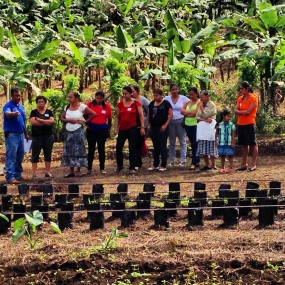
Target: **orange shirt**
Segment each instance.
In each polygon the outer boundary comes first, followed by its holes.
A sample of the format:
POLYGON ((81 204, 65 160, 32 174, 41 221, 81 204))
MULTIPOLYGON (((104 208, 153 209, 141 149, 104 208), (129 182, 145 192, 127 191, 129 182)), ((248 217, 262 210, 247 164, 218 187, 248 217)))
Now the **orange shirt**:
POLYGON ((248 116, 240 115, 239 114, 237 124, 240 125, 256 124, 256 115, 258 107, 258 99, 253 93, 249 93, 249 96, 247 100, 245 101, 243 101, 243 96, 238 97, 237 102, 239 106, 238 110, 243 111, 247 110, 251 104, 252 103, 256 103, 256 106, 251 112, 248 116))

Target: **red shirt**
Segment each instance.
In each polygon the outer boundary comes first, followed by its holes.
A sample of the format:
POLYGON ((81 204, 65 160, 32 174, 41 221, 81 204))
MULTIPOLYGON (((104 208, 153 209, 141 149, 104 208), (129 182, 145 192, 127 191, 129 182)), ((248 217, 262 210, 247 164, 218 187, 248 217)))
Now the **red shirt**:
POLYGON ((103 108, 103 106, 101 105, 94 105, 94 104, 90 102, 91 103, 87 103, 87 106, 91 109, 96 113, 96 115, 90 122, 94 124, 106 124, 107 120, 112 118, 112 111, 110 105, 111 104, 105 103, 107 108, 103 108))
POLYGON ((252 110, 250 114, 247 116, 242 115, 238 116, 238 119, 237 124, 240 125, 256 124, 256 117, 258 106, 258 99, 253 93, 249 93, 249 95, 248 99, 244 102, 243 101, 243 96, 238 97, 237 102, 239 105, 239 110, 242 111, 247 110, 251 104, 252 103, 256 103, 256 107, 252 110))
POLYGON ((123 101, 118 102, 117 106, 119 110, 119 129, 122 130, 127 130, 132 128, 133 127, 137 126, 137 106, 142 106, 141 102, 136 100, 134 103, 132 103, 130 107, 125 107, 123 103, 123 101))

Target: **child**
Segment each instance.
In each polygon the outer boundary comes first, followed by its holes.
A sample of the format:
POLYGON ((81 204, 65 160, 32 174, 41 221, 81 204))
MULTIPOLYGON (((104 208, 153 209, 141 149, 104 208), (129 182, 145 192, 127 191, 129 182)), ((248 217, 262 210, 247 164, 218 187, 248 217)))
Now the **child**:
POLYGON ((221 158, 221 164, 220 173, 231 172, 233 172, 233 159, 235 152, 235 134, 236 128, 234 124, 230 121, 231 119, 231 111, 227 109, 225 109, 221 114, 221 118, 219 122, 217 123, 216 140, 216 144, 218 147, 218 153, 221 158), (228 156, 229 162, 229 168, 226 172, 225 167, 225 160, 226 156, 228 156))

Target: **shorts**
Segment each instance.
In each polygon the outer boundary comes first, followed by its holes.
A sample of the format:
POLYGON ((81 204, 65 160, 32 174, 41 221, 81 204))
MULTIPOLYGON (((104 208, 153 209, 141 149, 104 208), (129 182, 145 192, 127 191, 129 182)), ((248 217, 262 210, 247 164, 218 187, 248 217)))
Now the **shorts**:
POLYGON ((230 146, 226 145, 224 146, 218 146, 218 154, 224 156, 234 156, 235 154, 235 149, 230 146))
POLYGON ((256 133, 256 126, 253 124, 249 124, 247 125, 238 125, 238 145, 245 145, 252 146, 257 145, 256 133))

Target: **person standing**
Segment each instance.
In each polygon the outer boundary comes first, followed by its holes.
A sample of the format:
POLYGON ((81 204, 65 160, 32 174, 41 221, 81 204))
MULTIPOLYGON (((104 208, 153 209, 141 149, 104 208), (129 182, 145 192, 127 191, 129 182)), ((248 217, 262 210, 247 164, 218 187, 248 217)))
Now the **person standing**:
POLYGON ((197 127, 197 138, 198 142, 197 155, 204 157, 205 165, 199 170, 203 171, 208 170, 217 170, 216 163, 216 159, 218 156, 217 148, 215 144, 215 137, 216 115, 217 111, 216 110, 216 105, 210 99, 208 91, 202 89, 200 96, 201 103, 196 116, 198 122, 197 127), (211 166, 209 160, 209 156, 211 161, 211 166))
POLYGON ((37 178, 37 164, 39 161, 39 156, 42 149, 44 154, 45 168, 45 177, 50 178, 54 177, 50 174, 51 162, 51 157, 54 140, 53 132, 52 130, 52 126, 54 123, 54 119, 52 111, 46 108, 47 99, 43 96, 37 96, 36 99, 37 108, 31 111, 30 118, 30 122, 32 126, 32 160, 31 158, 32 163, 33 179, 37 178))
POLYGON ((24 156, 24 139, 28 140, 29 138, 26 128, 26 117, 24 108, 21 103, 20 105, 21 93, 19 88, 11 88, 11 100, 4 105, 3 110, 4 119, 3 126, 5 138, 6 154, 5 164, 6 174, 6 180, 8 184, 17 184, 24 179, 22 175, 23 170, 22 168, 22 164, 24 156))
POLYGON ((256 170, 256 164, 258 152, 258 146, 256 136, 256 117, 258 106, 258 98, 254 95, 252 87, 246 80, 240 84, 239 90, 240 89, 241 96, 238 97, 236 106, 234 111, 238 118, 237 124, 238 126, 238 144, 242 146, 242 159, 240 167, 237 168, 236 171, 243 171, 245 170, 252 171, 256 170), (251 166, 248 168, 247 159, 250 147, 252 150, 252 157, 251 166))
POLYGON ((148 109, 149 109, 148 116, 148 129, 150 133, 153 144, 154 151, 153 154, 153 160, 154 158, 153 164, 154 165, 147 169, 151 171, 154 170, 165 171, 167 163, 167 140, 169 132, 169 124, 172 118, 173 114, 171 104, 167 101, 163 99, 163 93, 161 89, 154 89, 154 100, 149 104, 148 109), (161 157, 161 165, 160 162, 160 155, 161 157))
POLYGON ((199 167, 200 158, 197 155, 197 122, 196 115, 200 106, 201 102, 199 99, 199 95, 198 90, 196 87, 190 87, 188 91, 190 100, 187 102, 185 102, 181 110, 181 114, 185 116, 185 130, 188 137, 191 145, 192 155, 192 159, 191 163, 190 170, 195 170, 196 167, 199 167))
POLYGON ((234 124, 230 121, 231 119, 231 111, 227 109, 226 109, 221 113, 221 117, 220 120, 217 124, 216 129, 216 138, 215 136, 216 145, 218 148, 218 155, 220 156, 221 160, 221 167, 219 171, 221 173, 229 172, 233 172, 233 160, 235 153, 235 134, 236 128, 234 124), (229 164, 229 168, 227 171, 225 168, 225 162, 226 156, 228 156, 229 164))
POLYGON ((97 143, 99 156, 100 170, 101 174, 106 174, 105 167, 105 144, 110 132, 112 124, 112 111, 110 105, 104 101, 105 95, 103 91, 100 90, 95 93, 95 99, 86 105, 97 114, 92 120, 87 123, 86 136, 88 144, 88 167, 87 174, 91 174, 95 151, 97 143))
POLYGON ((185 130, 181 125, 183 121, 184 117, 180 112, 183 104, 189 100, 186 96, 179 94, 179 89, 177 83, 171 83, 170 86, 170 91, 171 95, 165 97, 164 100, 168 101, 171 105, 173 110, 173 116, 171 121, 169 125, 169 143, 170 141, 169 152, 170 166, 174 166, 174 162, 176 157, 176 138, 178 137, 180 144, 180 162, 179 167, 185 167, 186 163, 186 155, 187 151, 186 140, 186 134, 185 130))
POLYGON ((69 104, 65 107, 63 112, 61 116, 61 121, 66 124, 66 130, 64 136, 64 142, 63 155, 61 163, 61 166, 68 166, 70 169, 69 173, 64 178, 75 177, 74 167, 88 167, 87 156, 85 146, 85 139, 83 126, 90 121, 96 116, 95 112, 85 105, 80 103, 80 96, 78 92, 73 91, 68 94, 68 98, 69 104), (88 119, 84 120, 83 115, 88 115, 88 119))
POLYGON ((128 140, 129 150, 129 173, 134 175, 136 164, 136 146, 138 142, 141 138, 139 137, 145 135, 144 120, 141 102, 137 101, 132 98, 132 90, 130 86, 125 86, 122 91, 123 95, 123 99, 117 104, 116 112, 115 135, 117 135, 116 152, 116 158, 117 166, 114 172, 119 173, 123 168, 123 148, 126 140, 128 140), (141 125, 138 128, 138 122, 141 125))
MULTIPOLYGON (((147 116, 149 103, 148 99, 143 96, 140 95, 140 90, 139 86, 135 85, 131 85, 132 91, 132 97, 136 100, 141 102, 142 106, 143 115, 144 119, 144 124, 145 130, 147 127, 147 116)), ((145 134, 144 136, 140 136, 140 139, 138 140, 136 154, 136 168, 140 168, 142 165, 142 147, 145 141, 145 134)))

